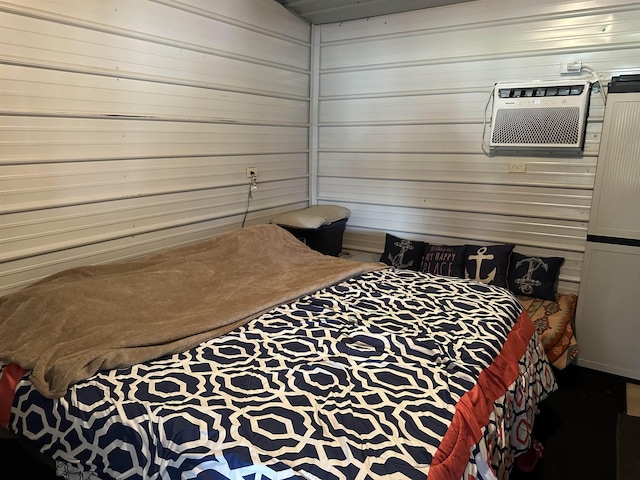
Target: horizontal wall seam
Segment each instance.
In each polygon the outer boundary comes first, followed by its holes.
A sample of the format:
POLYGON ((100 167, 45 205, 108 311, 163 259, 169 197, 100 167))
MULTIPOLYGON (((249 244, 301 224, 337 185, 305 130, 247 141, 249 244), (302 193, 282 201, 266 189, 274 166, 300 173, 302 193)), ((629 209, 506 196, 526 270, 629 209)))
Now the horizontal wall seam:
MULTIPOLYGON (((343 172, 331 167, 326 167, 326 170, 339 171, 339 173, 318 173, 319 178, 357 179, 386 181, 391 180, 443 183, 475 183, 475 181, 470 182, 454 180, 450 182, 445 180, 426 178, 419 178, 415 176, 408 178, 394 175, 393 171, 383 177, 367 175, 361 171, 371 168, 383 170, 383 167, 372 167, 366 166, 351 171, 343 172)), ((591 170, 569 173, 565 171, 558 172, 548 171, 527 171, 523 173, 508 172, 507 167, 510 162, 508 157, 492 156, 494 157, 480 157, 477 161, 478 165, 490 158, 489 163, 483 166, 484 170, 488 166, 506 168, 503 172, 491 170, 487 173, 494 174, 499 173, 511 173, 511 178, 518 178, 524 180, 533 175, 548 174, 555 174, 565 176, 584 176, 595 177, 595 172, 591 170)), ((560 157, 555 158, 553 162, 538 162, 536 157, 530 157, 533 159, 525 162, 529 168, 538 166, 547 168, 551 166, 562 167, 569 167, 585 169, 593 169, 597 164, 597 160, 589 161, 582 157, 575 158, 569 157, 564 158, 560 157)), ((476 163, 475 159, 461 161, 453 160, 446 161, 445 165, 456 164, 465 165, 464 170, 449 170, 445 172, 431 167, 429 161, 422 161, 418 166, 422 167, 425 174, 431 175, 435 173, 442 174, 456 174, 468 172, 467 165, 476 163)), ((474 173, 482 173, 478 170, 474 173)), ((432 166, 437 167, 438 163, 432 166)))
POLYGON ((562 281, 570 283, 574 283, 578 284, 580 282, 580 278, 576 276, 560 274, 559 277, 559 281, 563 282, 562 281))
MULTIPOLYGON (((118 246, 107 248, 102 247, 108 243, 106 241, 101 244, 88 245, 96 247, 91 252, 80 254, 76 253, 67 257, 54 260, 15 267, 11 270, 0 269, 0 279, 11 275, 39 270, 44 268, 55 267, 57 271, 66 264, 79 261, 83 264, 87 264, 87 259, 93 258, 118 251, 136 251, 137 248, 147 245, 170 242, 172 246, 176 247, 194 242, 193 238, 184 242, 185 235, 184 232, 179 231, 167 235, 157 236, 151 239, 138 235, 134 235, 135 239, 124 246, 118 246), (177 239, 181 239, 182 241, 176 242, 177 239)), ((206 233, 208 238, 212 237, 210 226, 190 229, 188 238, 206 233)), ((114 259, 95 263, 93 264, 102 264, 114 261, 140 257, 141 253, 136 253, 120 256, 114 259)), ((32 283, 36 279, 34 276, 33 280, 29 280, 19 283, 4 285, 12 289, 32 283)), ((166 245, 159 248, 150 249, 145 249, 143 254, 145 255, 166 249, 166 245)), ((222 226, 222 232, 237 228, 232 224, 227 224, 222 226)), ((282 204, 286 207, 293 205, 299 205, 300 202, 289 204, 282 204)), ((283 207, 278 207, 275 211, 280 211, 283 207)), ((9 262, 5 262, 0 265, 7 265, 9 262)), ((255 212, 249 211, 250 214, 255 212)))
MULTIPOLYGON (((585 248, 577 246, 568 246, 562 243, 554 244, 545 242, 527 241, 521 241, 518 245, 518 247, 540 248, 584 254, 585 248)), ((467 237, 456 235, 447 234, 447 238, 456 239, 462 243, 466 244, 478 242, 487 244, 498 243, 502 244, 505 243, 501 237, 497 236, 486 236, 472 240, 467 237)), ((409 230, 404 229, 401 233, 406 236, 424 236, 424 232, 409 230)), ((379 229, 365 227, 360 225, 355 226, 360 230, 368 230, 372 232, 380 232, 379 229)), ((344 247, 355 249, 359 249, 361 248, 354 244, 345 244, 344 247)), ((377 250, 368 249, 371 251, 376 252, 377 250)))
MULTIPOLYGON (((458 207, 454 209, 431 207, 427 208, 424 206, 411 206, 387 203, 376 203, 375 206, 380 207, 403 208, 407 210, 416 210, 432 212, 450 212, 474 214, 478 213, 507 218, 515 216, 511 213, 506 213, 495 210, 486 209, 486 204, 481 208, 464 208, 458 207)), ((547 220, 564 221, 587 224, 589 218, 583 218, 571 217, 564 215, 558 215, 548 214, 543 216, 537 215, 525 216, 521 215, 517 218, 525 218, 532 221, 542 221, 547 220)), ((331 202, 345 202, 344 198, 340 200, 334 198, 322 196, 318 196, 318 201, 331 202)), ((348 203, 356 205, 365 205, 374 206, 374 204, 349 199, 348 203)), ((587 207, 564 207, 584 210, 591 210, 587 207)), ((569 227, 565 226, 562 228, 578 228, 586 232, 586 227, 569 227)))
POLYGON ((549 56, 564 56, 568 57, 574 54, 584 55, 594 52, 606 52, 640 48, 640 41, 638 42, 630 42, 602 45, 600 46, 590 45, 586 51, 584 47, 574 47, 539 49, 534 49, 522 51, 503 53, 494 53, 482 55, 462 55, 446 57, 439 57, 431 59, 410 61, 381 63, 361 65, 355 65, 347 67, 320 68, 320 75, 332 73, 359 72, 377 70, 454 64, 486 61, 516 59, 549 56))
MULTIPOLYGON (((158 238, 153 240, 139 241, 124 247, 102 248, 98 248, 88 253, 79 255, 73 255, 54 261, 45 262, 37 264, 35 263, 25 267, 17 268, 11 273, 31 271, 39 269, 43 267, 50 267, 56 265, 64 265, 71 262, 101 255, 120 250, 128 250, 140 246, 158 242, 158 238)), ((160 237, 160 240, 168 240, 181 238, 185 235, 180 232, 160 237)), ((204 232, 209 230, 208 228, 192 229, 191 234, 204 232)), ((140 256, 139 254, 121 256, 120 259, 134 258, 140 256)), ((175 246, 191 243, 189 240, 188 242, 174 243, 175 246)), ((92 244, 97 247, 101 244, 92 244)), ((163 247, 157 250, 162 250, 166 248, 163 247)), ((147 251, 148 254, 154 251, 147 251)), ((9 262, 2 262, 1 265, 9 262)), ((2 276, 3 271, 0 276, 2 276)))
MULTIPOLYGON (((106 236, 98 240, 89 237, 85 237, 85 241, 81 242, 70 243, 53 248, 45 249, 46 248, 34 249, 38 251, 32 251, 0 257, 0 264, 21 260, 28 258, 33 258, 48 254, 70 250, 77 248, 91 246, 96 246, 102 243, 145 234, 170 230, 174 228, 205 223, 208 221, 224 218, 229 218, 244 215, 244 210, 237 213, 222 216, 210 217, 210 218, 195 222, 179 223, 169 224, 160 228, 153 228, 137 230, 126 234, 106 236)), ((95 251, 90 254, 85 256, 95 256, 95 251)), ((71 257, 64 260, 65 264, 71 257)), ((55 262, 59 264, 64 262, 55 262)))
MULTIPOLYGON (((29 68, 57 71, 69 73, 132 80, 176 86, 199 88, 210 90, 244 94, 291 100, 309 101, 309 96, 305 96, 285 94, 264 90, 241 89, 226 85, 193 81, 189 82, 182 79, 173 77, 151 76, 137 74, 120 70, 115 71, 108 69, 83 68, 73 65, 57 63, 42 63, 20 57, 14 57, 6 55, 0 55, 0 64, 29 68)), ((309 77, 309 71, 299 72, 309 77)))
MULTIPOLYGON (((0 264, 48 254, 102 243, 155 232, 169 230, 181 227, 202 224, 214 220, 226 219, 244 215, 245 208, 235 208, 232 213, 203 216, 199 219, 186 222, 167 222, 143 228, 136 228, 131 231, 93 237, 82 237, 82 241, 77 241, 62 242, 57 245, 51 244, 30 249, 23 251, 15 251, 5 255, 0 255, 0 264)), ((272 209, 276 206, 269 205, 259 208, 253 209, 249 209, 249 213, 255 213, 272 209)))
MULTIPOLYGON (((16 235, 10 237, 5 233, 0 243, 6 244, 42 238, 50 238, 83 230, 100 229, 106 226, 113 226, 122 225, 124 221, 131 224, 143 222, 146 220, 163 217, 163 213, 144 214, 111 220, 89 223, 91 216, 81 212, 77 213, 60 215, 55 218, 56 223, 80 220, 83 221, 72 227, 56 227, 55 231, 50 229, 44 232, 16 235)), ((108 211, 99 213, 99 215, 106 214, 112 216, 147 209, 151 206, 158 208, 174 206, 175 201, 158 201, 152 205, 139 205, 119 206, 108 211)), ((220 197, 209 195, 189 200, 192 202, 203 202, 196 206, 171 210, 171 216, 185 213, 202 211, 206 208, 202 204, 220 197)), ((31 221, 19 221, 7 227, 8 230, 30 226, 51 223, 51 218, 39 218, 31 221)), ((290 204, 278 202, 280 196, 273 196, 267 199, 269 204, 263 209, 281 208, 290 204)), ((216 203, 217 209, 231 205, 246 205, 246 202, 236 202, 229 200, 224 203, 216 203)), ((245 197, 248 190, 244 189, 233 194, 237 197, 245 197)), ((230 194, 225 196, 230 198, 230 194)), ((299 199, 296 203, 300 203, 299 199)))
MULTIPOLYGON (((223 188, 230 188, 250 185, 249 179, 245 182, 227 183, 223 185, 215 185, 203 186, 192 188, 153 190, 142 193, 134 193, 123 195, 100 196, 96 198, 70 202, 58 201, 50 201, 45 205, 36 205, 28 207, 16 207, 12 208, 8 207, 0 206, 0 215, 5 214, 13 214, 47 210, 68 207, 98 204, 135 198, 140 199, 157 197, 171 194, 192 193, 213 190, 223 188)), ((309 175, 303 175, 299 176, 283 177, 272 180, 258 180, 259 185, 278 183, 285 181, 294 180, 308 179, 309 175)), ((23 190, 5 191, 0 192, 0 197, 5 194, 28 193, 27 189, 23 190)), ((124 182, 104 182, 98 185, 102 187, 111 184, 116 185, 120 185, 124 182)), ((53 191, 57 190, 53 187, 48 189, 31 189, 35 192, 42 192, 48 190, 53 191)), ((92 184, 74 185, 73 188, 89 188, 92 184)))
POLYGON ((455 87, 444 89, 430 89, 418 90, 396 91, 382 92, 366 94, 358 94, 328 95, 320 95, 319 100, 329 102, 334 101, 385 98, 396 98, 420 96, 433 96, 463 94, 486 94, 488 99, 493 91, 494 85, 468 87, 455 87))
MULTIPOLYGON (((490 200, 507 204, 511 203, 519 205, 542 205, 584 210, 591 210, 591 198, 581 194, 573 195, 562 193, 556 193, 556 191, 576 190, 582 192, 587 191, 591 194, 591 189, 585 188, 573 188, 556 185, 543 187, 529 183, 523 184, 504 182, 477 182, 473 181, 440 180, 433 182, 436 186, 448 185, 459 187, 466 187, 470 189, 465 193, 471 193, 483 196, 493 193, 472 187, 492 186, 498 188, 502 187, 511 188, 545 188, 550 193, 525 192, 521 193, 514 191, 500 191, 499 196, 510 195, 523 200, 490 200), (547 199, 555 201, 545 201, 541 199, 547 199), (585 205, 580 204, 581 200, 585 205)), ((412 180, 404 178, 398 178, 393 181, 400 182, 408 188, 420 192, 414 187, 422 187, 425 195, 406 195, 404 199, 415 198, 422 198, 426 201, 438 201, 451 200, 444 193, 459 194, 454 188, 449 192, 438 190, 439 195, 433 195, 429 188, 430 180, 412 180)), ((379 186, 369 186, 369 190, 385 190, 384 180, 376 178, 358 179, 361 180, 381 180, 379 186)), ((331 194, 325 194, 321 196, 324 201, 336 201, 336 191, 331 194)), ((366 200, 348 200, 354 203, 367 205, 372 202, 366 200)), ((333 185, 339 187, 348 188, 344 185, 333 185)), ((363 195, 362 189, 357 195, 363 195)), ((340 188, 335 189, 340 192, 340 188)))
MULTIPOLYGON (((481 125, 486 124, 490 126, 489 119, 485 120, 481 117, 474 118, 468 117, 464 119, 446 120, 431 120, 427 119, 399 121, 394 120, 380 121, 354 121, 318 122, 318 127, 349 127, 372 126, 410 126, 433 125, 481 125)), ((589 118, 589 121, 595 123, 603 123, 603 116, 597 117, 589 118)))
POLYGON ((145 115, 112 114, 106 113, 102 114, 72 113, 56 113, 33 110, 21 112, 22 111, 10 111, 0 110, 0 116, 25 117, 54 118, 84 119, 129 120, 140 120, 156 122, 170 122, 200 124, 230 124, 242 126, 263 126, 309 128, 309 122, 279 122, 275 121, 267 122, 259 122, 250 120, 218 118, 196 117, 167 116, 145 115))
MULTIPOLYGON (((444 155, 466 155, 477 154, 477 150, 449 150, 445 151, 441 150, 415 150, 411 149, 403 150, 391 149, 387 150, 379 149, 333 149, 326 147, 317 149, 319 153, 353 153, 376 154, 421 154, 444 155)), ((581 157, 597 157, 599 152, 593 152, 583 151, 581 157)), ((477 142, 480 142, 479 137, 477 142)))
POLYGON ((426 33, 449 33, 462 32, 479 27, 483 28, 491 28, 514 25, 520 25, 534 22, 570 19, 578 16, 583 17, 621 13, 638 10, 639 2, 618 6, 579 8, 564 12, 545 12, 544 14, 526 15, 521 15, 505 18, 498 20, 485 20, 458 24, 444 27, 430 27, 423 29, 407 30, 400 33, 377 34, 354 36, 347 40, 321 41, 321 47, 326 46, 340 46, 368 42, 377 39, 384 39, 411 38, 424 35, 426 33))
POLYGON ((127 160, 180 159, 190 158, 231 157, 238 156, 242 157, 298 154, 309 154, 309 149, 295 149, 288 151, 250 152, 213 152, 204 154, 190 155, 174 155, 160 156, 156 155, 152 156, 90 157, 84 156, 80 158, 66 157, 62 159, 58 158, 34 157, 26 157, 19 159, 13 159, 9 157, 0 157, 0 166, 52 164, 60 164, 84 162, 94 162, 98 161, 102 162, 127 160))
MULTIPOLYGON (((560 183, 540 182, 524 181, 519 182, 487 181, 480 180, 474 181, 458 181, 451 179, 453 180, 438 180, 438 183, 446 183, 464 185, 489 185, 519 187, 532 187, 551 188, 564 189, 587 190, 592 191, 594 186, 587 186, 580 184, 568 184, 560 183)), ((353 180, 388 180, 386 178, 366 177, 357 177, 331 177, 334 178, 349 178, 353 180)), ((392 178, 388 178, 390 181, 411 181, 405 178, 394 177, 392 178)), ((326 197, 319 197, 319 199, 338 201, 334 198, 330 199, 326 197)), ((418 180, 422 182, 428 182, 428 180, 418 180)), ((326 177, 324 176, 319 176, 318 178, 326 177)))
MULTIPOLYGON (((439 184, 456 184, 465 185, 477 183, 474 177, 473 181, 465 180, 456 176, 461 173, 470 173, 474 174, 483 173, 479 170, 474 170, 465 169, 447 173, 440 171, 425 168, 420 175, 414 171, 412 178, 403 177, 396 175, 375 176, 371 175, 352 173, 319 173, 318 178, 329 178, 350 180, 366 180, 377 181, 378 183, 391 182, 414 182, 419 185, 432 183, 439 184), (435 174, 443 176, 447 174, 451 175, 452 180, 444 180, 440 178, 432 179, 435 174)), ((511 173, 507 171, 507 162, 503 163, 496 163, 493 170, 483 172, 492 175, 504 174, 515 180, 508 182, 503 182, 507 185, 515 184, 520 185, 524 182, 526 186, 539 187, 541 186, 530 184, 530 177, 536 175, 553 175, 566 177, 570 175, 573 177, 595 177, 595 173, 590 171, 567 174, 567 172, 556 172, 552 171, 520 173, 511 173), (497 172, 497 167, 505 170, 497 172)), ((596 166, 595 162, 591 163, 557 162, 561 165, 565 164, 570 166, 590 169, 596 166)), ((592 189, 582 186, 577 187, 586 190, 592 189)), ((559 188, 555 182, 551 188, 559 188)), ((503 160, 499 157, 490 157, 501 161, 503 160)), ((526 162, 533 166, 534 162, 526 162)))
POLYGON ((294 43, 302 46, 311 47, 311 41, 305 42, 281 32, 263 28, 258 28, 257 26, 228 17, 195 7, 186 4, 175 0, 149 0, 155 3, 179 10, 194 14, 231 25, 240 27, 251 31, 294 43))
MULTIPOLYGON (((377 230, 382 230, 403 225, 400 230, 428 236, 448 236, 447 231, 453 230, 467 238, 472 238, 480 232, 496 232, 497 238, 504 237, 504 229, 508 230, 512 238, 561 239, 565 242, 571 242, 577 245, 582 243, 586 240, 587 222, 580 220, 567 221, 563 224, 555 219, 541 219, 529 218, 512 214, 499 214, 489 213, 478 215, 478 212, 468 212, 454 211, 465 215, 453 215, 449 212, 438 212, 433 209, 405 208, 394 206, 379 206, 391 210, 395 210, 402 222, 391 223, 381 229, 378 224, 377 230), (425 233, 423 227, 426 222, 430 222, 431 229, 425 233), (476 229, 468 229, 468 225, 474 225, 476 229), (420 229, 416 231, 412 230, 411 225, 420 229)), ((362 226, 357 222, 378 223, 383 222, 383 217, 376 215, 356 214, 350 226, 362 226)), ((349 202, 355 209, 359 205, 349 202)), ((518 243, 512 240, 505 243, 518 243)))

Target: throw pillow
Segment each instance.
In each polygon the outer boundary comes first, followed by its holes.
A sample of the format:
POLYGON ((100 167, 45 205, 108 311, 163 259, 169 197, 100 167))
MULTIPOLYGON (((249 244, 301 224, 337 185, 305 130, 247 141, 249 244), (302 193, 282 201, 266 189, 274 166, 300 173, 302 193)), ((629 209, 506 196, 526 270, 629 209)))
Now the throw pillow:
POLYGON ((425 252, 422 264, 422 271, 426 273, 463 278, 464 274, 465 258, 466 246, 462 245, 457 246, 441 245, 430 245, 425 248, 425 252))
POLYGON ((465 277, 487 284, 508 288, 507 277, 511 253, 515 246, 514 244, 505 244, 501 245, 493 245, 487 246, 467 245, 465 267, 465 277))
POLYGON ((554 301, 560 269, 564 262, 564 257, 548 257, 528 256, 515 252, 511 256, 511 261, 508 276, 509 289, 518 295, 523 295, 548 300, 554 301))
POLYGON ((351 212, 348 208, 336 205, 315 205, 307 208, 286 213, 280 214, 272 218, 270 223, 302 229, 316 229, 323 225, 327 225, 350 216, 351 212))
POLYGON ((381 256, 380 261, 388 265, 401 269, 409 269, 419 271, 421 266, 422 261, 427 243, 425 242, 404 239, 390 234, 386 234, 384 251, 381 256))

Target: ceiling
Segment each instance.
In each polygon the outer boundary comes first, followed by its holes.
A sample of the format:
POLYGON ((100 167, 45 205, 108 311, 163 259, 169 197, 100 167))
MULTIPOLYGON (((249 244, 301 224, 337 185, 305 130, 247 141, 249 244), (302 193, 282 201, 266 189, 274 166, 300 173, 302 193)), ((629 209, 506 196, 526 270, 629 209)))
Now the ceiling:
POLYGON ((470 0, 275 0, 292 12, 312 24, 332 23, 414 10, 466 2, 470 0))

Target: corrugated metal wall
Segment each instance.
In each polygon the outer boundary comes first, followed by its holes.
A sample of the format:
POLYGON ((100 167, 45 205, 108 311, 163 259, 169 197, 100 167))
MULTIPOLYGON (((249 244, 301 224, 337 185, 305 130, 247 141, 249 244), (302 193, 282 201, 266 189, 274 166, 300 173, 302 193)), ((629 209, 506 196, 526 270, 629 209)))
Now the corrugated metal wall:
POLYGON ((560 289, 578 291, 603 113, 602 99, 593 94, 584 156, 580 158, 524 158, 527 173, 508 173, 509 157, 486 157, 481 150, 484 108, 494 82, 559 78, 560 61, 580 59, 607 80, 613 75, 637 72, 640 55, 640 4, 622 1, 506 1, 477 2, 314 27, 314 38, 310 39, 310 27, 272 0, 136 0, 54 0, 0 1, 0 295, 43 276, 74 265, 115 260, 198 239, 240 226, 248 191, 246 167, 258 167, 260 186, 251 203, 248 223, 267 221, 272 214, 305 206, 309 202, 344 204, 353 211, 344 240, 346 249, 381 252, 385 232, 436 242, 516 242, 519 252, 566 256, 560 289))
POLYGON ((515 158, 526 162, 526 173, 508 173, 508 166, 514 157, 485 157, 481 148, 485 106, 495 82, 560 79, 560 61, 580 59, 607 81, 613 75, 640 72, 640 4, 620 1, 520 1, 502 0, 464 4, 314 27, 314 41, 319 44, 319 79, 317 144, 317 203, 337 203, 352 209, 344 242, 346 249, 382 252, 385 232, 437 243, 516 243, 518 252, 566 257, 559 290, 578 292, 603 115, 603 101, 596 92, 592 96, 585 151, 581 158, 515 158))
POLYGON ((309 200, 309 103, 311 48, 311 27, 271 0, 155 0, 33 0, 0 2, 0 294, 12 291, 45 275, 79 264, 111 261, 202 238, 241 226, 248 193, 247 167, 258 168, 259 189, 254 194, 247 223, 267 222, 272 214, 306 206, 309 200))

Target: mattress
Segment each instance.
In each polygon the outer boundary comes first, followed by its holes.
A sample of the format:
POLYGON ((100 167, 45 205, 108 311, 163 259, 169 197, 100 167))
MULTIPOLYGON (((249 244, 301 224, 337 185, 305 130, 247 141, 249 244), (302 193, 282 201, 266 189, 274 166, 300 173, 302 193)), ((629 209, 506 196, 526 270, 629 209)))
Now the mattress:
POLYGON ((537 404, 556 388, 554 376, 534 327, 518 300, 507 290, 474 282, 404 270, 386 269, 360 274, 271 308, 234 330, 203 342, 187 350, 121 368, 100 371, 73 384, 60 398, 46 398, 32 385, 27 371, 10 390, 10 414, 5 428, 34 442, 43 453, 57 461, 58 473, 68 478, 133 479, 191 478, 208 479, 426 479, 507 479, 516 455, 528 448, 537 404))

